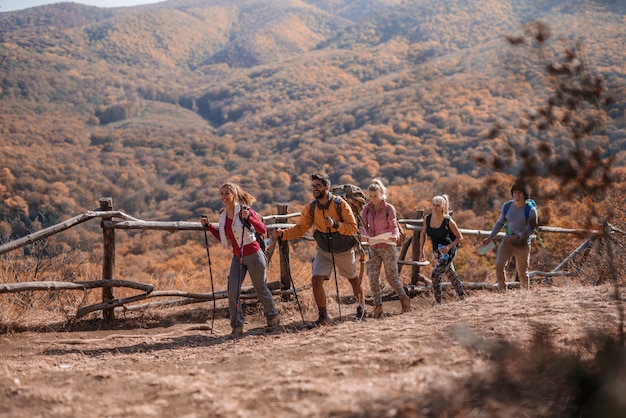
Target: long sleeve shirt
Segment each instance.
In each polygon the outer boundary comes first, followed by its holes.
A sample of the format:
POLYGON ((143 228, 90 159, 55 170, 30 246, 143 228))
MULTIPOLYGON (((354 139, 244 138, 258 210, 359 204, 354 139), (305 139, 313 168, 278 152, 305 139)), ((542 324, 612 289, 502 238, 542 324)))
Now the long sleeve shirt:
MULTIPOLYGON (((240 243, 243 233, 243 257, 255 253, 261 249, 259 244, 256 240, 253 233, 248 228, 248 223, 258 232, 262 234, 266 234, 266 227, 262 219, 250 208, 250 218, 245 223, 246 227, 242 230, 242 225, 238 215, 240 210, 238 205, 235 216, 239 224, 237 228, 233 228, 233 220, 224 215, 220 217, 220 224, 223 222, 223 229, 225 237, 231 243, 234 257, 239 257, 241 254, 241 247, 240 243), (233 230, 241 231, 236 236, 233 230)), ((222 242, 220 231, 221 225, 217 227, 209 223, 208 229, 217 240, 222 242)))
POLYGON ((341 206, 341 216, 337 211, 336 205, 334 196, 330 195, 330 200, 327 208, 320 208, 316 201, 311 202, 304 207, 301 213, 298 223, 292 227, 284 230, 282 238, 285 240, 292 240, 303 236, 313 225, 317 231, 324 233, 328 232, 328 227, 326 226, 325 219, 331 216, 338 224, 338 228, 331 227, 330 232, 338 231, 342 235, 350 236, 356 234, 358 227, 355 217, 349 204, 344 199, 338 198, 341 206), (313 211, 313 216, 311 216, 311 205, 316 205, 313 211))
POLYGON ((517 235, 522 240, 529 240, 537 224, 537 211, 534 207, 530 206, 530 210, 528 218, 526 220, 526 208, 528 204, 526 202, 521 208, 517 208, 513 201, 509 204, 506 203, 502 206, 500 215, 489 236, 492 240, 506 223, 507 235, 517 235))
MULTIPOLYGON (((388 232, 397 239, 399 236, 399 231, 395 207, 384 201, 382 206, 376 207, 370 202, 364 206, 361 212, 361 217, 363 220, 363 224, 361 228, 362 235, 366 237, 373 237, 388 232)), ((374 247, 383 247, 389 245, 382 243, 374 245, 374 247)))

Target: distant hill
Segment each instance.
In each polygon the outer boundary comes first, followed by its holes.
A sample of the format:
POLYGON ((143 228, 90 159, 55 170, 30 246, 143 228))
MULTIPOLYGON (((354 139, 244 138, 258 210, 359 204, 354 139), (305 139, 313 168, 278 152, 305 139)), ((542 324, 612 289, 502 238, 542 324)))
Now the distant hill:
MULTIPOLYGON (((503 35, 520 33, 523 24, 538 18, 551 28, 550 55, 578 42, 591 71, 602 75, 614 99, 607 109, 610 118, 597 137, 607 152, 615 156, 618 165, 626 165, 626 56, 625 8, 622 2, 569 0, 397 0, 314 0, 230 1, 172 0, 152 5, 108 10, 65 3, 0 14, 0 55, 7 57, 0 67, 0 123, 1 217, 7 221, 20 218, 27 229, 38 218, 46 224, 92 207, 100 196, 112 196, 117 207, 144 218, 189 219, 220 209, 217 188, 226 180, 238 181, 258 197, 261 210, 271 210, 276 202, 292 202, 294 208, 310 199, 307 174, 327 170, 335 182, 353 182, 364 186, 375 176, 383 177, 392 187, 411 189, 414 184, 433 184, 458 175, 470 182, 491 172, 474 161, 475 154, 499 155, 503 147, 526 139, 515 136, 487 139, 487 132, 496 122, 514 126, 522 113, 545 99, 550 83, 533 51, 508 45, 503 35)), ((557 153, 572 146, 567 134, 557 129, 549 132, 532 131, 530 139, 550 139, 557 153)), ((455 198, 464 208, 485 211, 461 195, 466 187, 460 187, 455 198)))

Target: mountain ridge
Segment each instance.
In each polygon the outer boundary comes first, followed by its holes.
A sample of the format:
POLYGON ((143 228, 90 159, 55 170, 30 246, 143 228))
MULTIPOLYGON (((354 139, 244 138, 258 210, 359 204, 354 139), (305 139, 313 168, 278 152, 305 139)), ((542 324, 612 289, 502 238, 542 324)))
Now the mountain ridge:
MULTIPOLYGON (((461 0, 409 2, 397 1, 226 1, 172 0, 128 9, 101 9, 67 3, 1 14, 2 31, 0 54, 7 57, 0 69, 0 132, 3 152, 2 165, 16 179, 4 193, 4 199, 26 195, 26 204, 3 206, 5 217, 18 217, 28 224, 34 222, 45 207, 47 223, 67 211, 78 212, 103 195, 111 195, 122 208, 166 219, 186 219, 220 209, 219 199, 207 195, 207 180, 213 189, 226 180, 238 181, 258 197, 261 209, 269 210, 276 201, 301 202, 309 199, 307 173, 328 170, 334 182, 351 182, 364 185, 377 175, 398 191, 416 183, 434 184, 455 175, 479 188, 475 181, 492 173, 474 162, 474 155, 502 155, 504 148, 521 140, 514 127, 523 112, 542 101, 550 82, 532 48, 520 49, 509 45, 503 35, 521 33, 523 19, 545 19, 552 31, 550 54, 581 43, 590 69, 602 75, 616 100, 607 110, 612 119, 599 136, 620 166, 626 165, 624 107, 625 86, 623 14, 610 13, 621 8, 617 3, 558 0, 465 2, 461 0), (67 204, 46 197, 46 184, 65 183, 81 197, 67 204), (508 137, 487 140, 487 132, 495 122, 512 126, 508 137), (33 146, 42 150, 37 158, 30 156, 33 146), (175 117, 158 116, 170 108, 175 117)), ((564 131, 532 132, 527 141, 550 138, 557 153, 571 145, 564 131)), ((479 212, 492 209, 457 194, 465 209, 479 212)), ((402 205, 412 205, 421 198, 411 194, 402 205)), ((517 167, 513 159, 505 174, 513 175, 517 167)))

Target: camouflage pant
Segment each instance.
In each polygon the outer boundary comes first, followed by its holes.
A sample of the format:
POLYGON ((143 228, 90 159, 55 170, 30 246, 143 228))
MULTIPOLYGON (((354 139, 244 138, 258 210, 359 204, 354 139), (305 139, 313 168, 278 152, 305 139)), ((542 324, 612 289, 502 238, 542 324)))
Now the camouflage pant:
POLYGON ((454 268, 452 261, 454 259, 444 260, 440 257, 439 252, 435 251, 433 255, 438 261, 437 265, 433 269, 431 273, 431 278, 435 300, 439 303, 441 302, 442 294, 442 287, 441 283, 443 275, 446 274, 459 296, 465 296, 464 289, 459 277, 454 268))
POLYGON ((394 245, 388 245, 379 248, 369 247, 369 258, 367 262, 367 273, 369 278, 370 288, 372 292, 374 301, 374 305, 381 305, 382 301, 380 285, 379 279, 382 265, 384 265, 386 280, 401 298, 407 295, 398 277, 397 256, 397 247, 394 245))

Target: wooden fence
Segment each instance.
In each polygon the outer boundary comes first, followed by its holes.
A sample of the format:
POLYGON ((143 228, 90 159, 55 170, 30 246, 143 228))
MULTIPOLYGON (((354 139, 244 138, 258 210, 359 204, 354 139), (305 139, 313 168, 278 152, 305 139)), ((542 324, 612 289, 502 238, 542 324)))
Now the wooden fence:
MULTIPOLYGON (((0 293, 7 293, 24 291, 85 290, 95 288, 102 288, 102 302, 97 304, 80 308, 75 315, 76 320, 91 312, 102 310, 104 319, 114 319, 115 307, 123 307, 126 311, 150 307, 179 305, 227 298, 227 292, 195 293, 173 290, 154 290, 153 285, 114 279, 115 255, 115 229, 179 231, 190 230, 203 231, 203 226, 198 222, 184 222, 145 221, 114 210, 112 198, 101 198, 99 210, 89 211, 60 223, 4 244, 0 245, 0 255, 44 239, 89 220, 100 217, 103 234, 103 263, 101 280, 84 282, 44 281, 0 284, 0 293), (124 298, 115 298, 112 290, 115 286, 139 290, 144 293, 124 298), (176 297, 176 299, 137 305, 125 306, 139 301, 158 297, 176 297)), ((399 221, 411 233, 399 252, 398 266, 400 271, 405 264, 411 267, 411 282, 406 288, 411 292, 429 291, 429 280, 420 274, 420 267, 429 263, 419 261, 419 245, 410 245, 419 240, 424 214, 423 210, 417 210, 415 219, 400 219, 399 221), (411 260, 405 259, 411 247, 411 260), (422 281, 424 286, 417 285, 422 281)), ((588 247, 601 231, 580 229, 568 229, 543 226, 539 228, 541 232, 576 234, 582 234, 589 237, 553 270, 548 272, 534 271, 529 273, 531 277, 540 276, 548 277, 574 274, 563 270, 569 262, 588 247)), ((310 286, 305 286, 300 289, 291 289, 290 274, 287 270, 289 263, 289 246, 287 242, 281 242, 279 251, 280 263, 280 281, 267 283, 272 293, 288 299, 293 293, 310 286)), ((299 217, 301 213, 288 213, 288 206, 280 203, 277 207, 277 215, 264 216, 263 220, 269 230, 292 226, 287 222, 294 217, 299 217)), ((480 289, 497 288, 497 283, 463 283, 468 288, 480 289)), ((491 231, 459 229, 466 236, 487 236, 491 231)), ((252 288, 243 287, 242 292, 243 299, 256 297, 252 288)), ((273 240, 268 249, 268 262, 271 260, 278 242, 273 240)), ((504 233, 499 233, 496 239, 504 238, 504 233)), ((519 285, 513 282, 506 285, 512 287, 519 285)), ((365 268, 361 259, 361 275, 365 268)))

